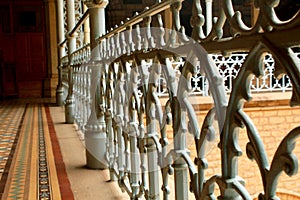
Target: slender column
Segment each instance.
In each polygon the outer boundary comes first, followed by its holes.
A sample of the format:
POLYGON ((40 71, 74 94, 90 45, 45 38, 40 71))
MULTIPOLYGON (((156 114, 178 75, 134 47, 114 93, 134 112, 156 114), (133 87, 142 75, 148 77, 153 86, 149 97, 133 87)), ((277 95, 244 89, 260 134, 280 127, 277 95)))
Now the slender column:
POLYGON ((100 86, 99 83, 100 75, 103 68, 105 67, 103 63, 99 65, 100 57, 99 52, 97 46, 96 38, 104 34, 105 34, 105 8, 108 3, 107 0, 100 1, 96 1, 86 0, 85 3, 89 10, 90 35, 91 43, 90 41, 91 53, 91 64, 90 66, 92 71, 91 78, 91 96, 92 100, 91 107, 91 114, 88 121, 86 126, 85 137, 87 167, 94 169, 103 169, 108 167, 106 156, 106 138, 104 108, 104 101, 103 101, 105 93, 104 90, 103 85, 100 86), (99 106, 102 107, 102 111, 98 112, 99 106))
POLYGON ((212 6, 213 0, 208 0, 204 1, 206 2, 206 31, 207 35, 209 34, 212 28, 212 6))
POLYGON ((63 96, 63 92, 62 77, 62 72, 61 59, 66 55, 65 48, 65 44, 61 44, 64 40, 64 15, 63 4, 63 0, 57 0, 57 35, 59 44, 58 47, 59 59, 58 74, 58 83, 56 91, 56 102, 58 106, 62 106, 64 102, 63 96))
MULTIPOLYGON (((71 55, 76 49, 76 36, 74 35, 69 35, 68 33, 67 37, 68 41, 68 53, 69 61, 68 68, 69 74, 68 78, 69 82, 69 88, 65 106, 65 117, 66 123, 74 123, 74 119, 75 107, 74 103, 73 86, 73 74, 72 59, 71 55)), ((75 11, 74 0, 67 0, 67 26, 68 32, 72 32, 71 31, 75 26, 75 11)))

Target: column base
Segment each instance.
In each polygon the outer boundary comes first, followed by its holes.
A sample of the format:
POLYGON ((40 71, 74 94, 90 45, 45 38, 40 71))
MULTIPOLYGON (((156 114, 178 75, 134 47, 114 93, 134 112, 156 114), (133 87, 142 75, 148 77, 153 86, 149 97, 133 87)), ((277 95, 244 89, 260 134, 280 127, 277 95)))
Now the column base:
POLYGON ((106 169, 108 168, 107 164, 102 162, 97 158, 93 155, 95 153, 92 153, 86 149, 86 162, 87 160, 86 166, 91 169, 106 169))
POLYGON ((56 92, 56 104, 59 106, 63 106, 64 105, 64 101, 63 96, 64 92, 63 87, 57 87, 56 92))
POLYGON ((107 169, 108 167, 108 163, 106 157, 106 133, 104 132, 98 132, 94 130, 90 130, 88 128, 85 134, 86 156, 86 165, 88 168, 95 169, 107 169))
POLYGON ((67 98, 65 106, 65 120, 67 124, 71 124, 74 123, 75 107, 74 101, 72 100, 68 100, 67 98))

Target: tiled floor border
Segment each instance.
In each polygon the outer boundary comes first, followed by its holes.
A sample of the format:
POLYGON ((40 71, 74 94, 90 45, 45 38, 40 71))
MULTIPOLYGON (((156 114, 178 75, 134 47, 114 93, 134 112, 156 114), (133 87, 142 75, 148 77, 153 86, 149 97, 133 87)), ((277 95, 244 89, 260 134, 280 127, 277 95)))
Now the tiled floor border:
POLYGON ((45 105, 45 109, 48 126, 51 139, 52 146, 57 174, 61 194, 61 198, 67 200, 72 200, 75 198, 71 189, 71 185, 69 180, 67 174, 64 162, 63 161, 63 156, 62 156, 59 144, 54 127, 54 125, 51 116, 49 107, 46 103, 45 105))
POLYGON ((5 175, 1 177, 0 188, 0 200, 3 195, 10 199, 19 198, 23 197, 43 200, 44 199, 58 199, 73 200, 74 197, 64 164, 63 159, 51 116, 49 106, 48 104, 38 104, 27 104, 22 114, 22 118, 19 125, 16 138, 15 138, 13 147, 10 153, 9 159, 5 169, 5 175), (5 186, 10 186, 6 188, 5 186))

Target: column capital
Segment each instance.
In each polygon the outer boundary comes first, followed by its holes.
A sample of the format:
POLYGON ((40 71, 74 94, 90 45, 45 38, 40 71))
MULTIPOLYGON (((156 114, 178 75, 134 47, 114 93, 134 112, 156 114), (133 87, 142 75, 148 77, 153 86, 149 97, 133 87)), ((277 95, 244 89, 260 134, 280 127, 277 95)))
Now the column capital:
POLYGON ((91 8, 98 8, 96 7, 100 8, 104 8, 108 5, 109 1, 110 0, 85 0, 84 2, 86 6, 90 9, 91 8))

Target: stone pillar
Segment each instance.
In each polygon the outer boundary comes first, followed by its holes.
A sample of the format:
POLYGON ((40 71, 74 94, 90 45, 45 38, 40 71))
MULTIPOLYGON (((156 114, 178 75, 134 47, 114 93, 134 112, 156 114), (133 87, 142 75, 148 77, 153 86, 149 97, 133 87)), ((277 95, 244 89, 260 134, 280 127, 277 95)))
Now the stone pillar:
POLYGON ((68 52, 69 62, 68 67, 69 75, 68 73, 69 85, 68 95, 65 104, 65 117, 66 123, 74 123, 75 107, 74 103, 73 88, 73 69, 71 65, 72 64, 71 55, 76 49, 76 37, 74 34, 72 35, 69 34, 71 31, 75 26, 75 11, 74 0, 68 0, 66 1, 67 5, 66 7, 67 9, 67 25, 68 33, 67 37, 68 43, 67 41, 68 47, 68 52))
POLYGON ((105 0, 101 1, 97 0, 86 0, 85 3, 89 10, 90 36, 91 57, 90 66, 92 70, 91 85, 91 96, 92 100, 91 107, 91 114, 88 121, 86 126, 85 137, 87 167, 94 169, 104 169, 108 167, 106 156, 106 135, 105 122, 104 111, 100 112, 97 110, 99 106, 98 103, 103 98, 104 92, 97 93, 104 88, 99 87, 99 81, 101 72, 103 67, 99 64, 100 57, 97 46, 96 38, 104 34, 105 34, 105 8, 109 1, 105 0))
POLYGON ((92 51, 97 45, 97 43, 95 39, 100 36, 105 34, 106 30, 105 19, 105 8, 108 3, 108 1, 106 0, 99 1, 95 0, 93 1, 89 0, 85 1, 85 2, 89 10, 89 15, 90 31, 90 35, 91 43, 90 43, 92 51), (95 3, 95 2, 99 2, 100 3, 95 3))
POLYGON ((212 23, 213 25, 212 20, 213 22, 212 15, 212 8, 213 0, 207 0, 205 1, 206 5, 206 34, 208 35, 210 32, 212 28, 212 23))
POLYGON ((47 76, 43 81, 43 97, 54 97, 55 93, 56 83, 58 76, 57 70, 56 69, 58 65, 57 60, 58 62, 57 53, 57 47, 56 49, 57 42, 56 31, 57 33, 56 27, 57 29, 56 22, 57 24, 56 16, 55 11, 56 13, 55 0, 44 0, 45 4, 45 14, 46 30, 45 34, 46 40, 47 61, 47 76))
POLYGON ((61 45, 64 40, 65 36, 64 35, 64 11, 63 0, 57 0, 57 24, 57 36, 59 44, 58 45, 59 63, 58 68, 57 66, 58 72, 58 83, 56 91, 56 103, 58 106, 62 106, 64 104, 63 93, 62 76, 61 67, 62 67, 60 62, 61 58, 65 56, 66 55, 65 48, 65 44, 61 45))

